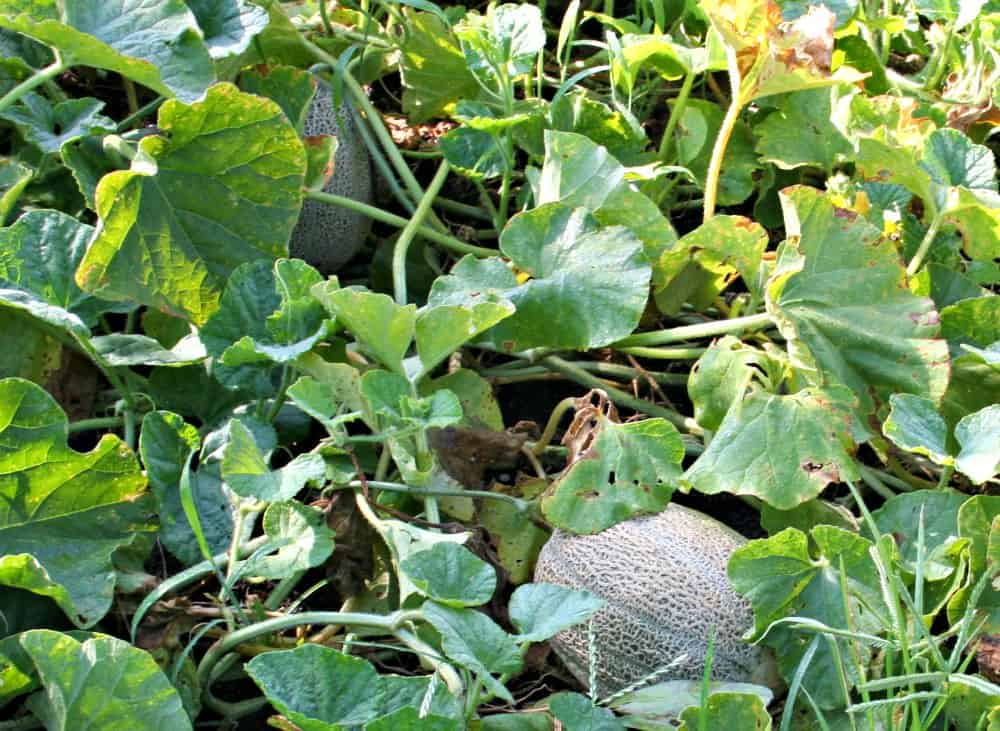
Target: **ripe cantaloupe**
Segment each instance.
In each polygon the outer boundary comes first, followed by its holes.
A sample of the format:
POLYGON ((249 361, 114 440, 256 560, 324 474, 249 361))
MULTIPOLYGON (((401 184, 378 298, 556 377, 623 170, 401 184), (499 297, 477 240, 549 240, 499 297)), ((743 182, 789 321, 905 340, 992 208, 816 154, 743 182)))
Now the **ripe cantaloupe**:
MULTIPOLYGON (((323 191, 343 196, 365 203, 372 203, 373 184, 371 165, 367 149, 357 129, 346 98, 339 108, 334 107, 331 89, 321 84, 313 99, 304 124, 305 136, 331 135, 337 138, 338 145, 334 161, 334 173, 323 191)), ((331 274, 348 262, 361 247, 369 231, 371 221, 367 216, 348 209, 306 199, 289 243, 290 255, 306 261, 324 274, 331 274)))
MULTIPOLYGON (((698 680, 702 677, 710 628, 715 627, 713 679, 775 685, 774 658, 740 639, 754 623, 749 603, 732 589, 725 569, 733 551, 746 542, 742 536, 706 514, 672 503, 660 514, 627 520, 595 535, 573 535, 556 530, 539 555, 534 580, 590 591, 604 599, 607 604, 594 617, 598 694, 603 696, 616 691, 660 669, 683 654, 689 658, 655 681, 674 679, 698 680)), ((564 631, 551 640, 552 648, 582 685, 588 685, 588 632, 586 623, 564 631)))

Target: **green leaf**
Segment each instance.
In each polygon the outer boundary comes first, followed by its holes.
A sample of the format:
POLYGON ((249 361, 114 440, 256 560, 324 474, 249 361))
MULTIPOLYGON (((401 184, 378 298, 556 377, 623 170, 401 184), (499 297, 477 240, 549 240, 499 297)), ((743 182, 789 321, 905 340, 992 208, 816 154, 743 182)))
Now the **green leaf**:
MULTIPOLYGON (((144 418, 139 440, 139 449, 152 492, 156 499, 160 525, 159 538, 165 548, 185 565, 192 565, 203 560, 190 524, 181 504, 179 486, 184 468, 192 452, 200 447, 201 443, 197 429, 183 420, 179 415, 166 411, 153 411, 144 418)), ((233 521, 233 507, 223 489, 217 470, 210 466, 203 466, 200 470, 190 472, 195 503, 203 533, 213 555, 224 551, 230 545, 233 521)))
POLYGON ((955 437, 961 447, 955 462, 957 469, 970 477, 974 483, 980 484, 990 479, 1000 471, 1000 405, 991 405, 979 411, 962 418, 955 427, 955 437))
POLYGON ((949 430, 946 423, 930 400, 910 394, 894 394, 890 399, 890 413, 883 425, 883 432, 892 442, 905 451, 926 456, 941 465, 954 465, 954 460, 948 445, 949 430))
POLYGON ((444 21, 435 15, 427 12, 406 13, 407 32, 400 47, 401 53, 400 69, 403 83, 403 110, 413 124, 418 124, 453 111, 457 102, 463 99, 475 99, 480 89, 467 64, 457 39, 444 21))
POLYGON ((611 710, 597 706, 590 698, 579 693, 567 692, 562 692, 550 696, 548 703, 551 713, 563 724, 565 728, 574 731, 624 731, 625 727, 611 710))
POLYGON ((247 49, 255 36, 261 32, 268 24, 267 10, 242 0, 185 0, 188 6, 195 16, 204 36, 204 41, 212 58, 216 60, 239 54, 247 49))
POLYGON ((99 314, 120 309, 117 305, 100 300, 83 292, 73 279, 74 270, 84 255, 88 239, 93 235, 94 229, 61 212, 52 210, 33 210, 25 213, 11 226, 0 230, 0 302, 24 311, 37 319, 85 339, 89 337, 89 327, 96 324, 99 314))
POLYGON ((899 550, 899 565, 906 571, 915 575, 918 563, 918 533, 922 514, 924 538, 924 561, 923 574, 926 581, 939 581, 952 575, 956 569, 956 561, 950 554, 954 544, 959 538, 958 512, 969 496, 950 490, 935 491, 922 490, 911 493, 899 494, 887 501, 872 514, 881 533, 893 535, 899 550))
POLYGON ((532 70, 536 55, 544 48, 546 38, 540 10, 536 5, 505 3, 489 6, 485 17, 474 11, 467 13, 462 22, 455 27, 455 33, 461 40, 466 62, 473 73, 502 85, 506 83, 505 79, 528 73, 532 70))
POLYGON ((458 422, 462 417, 461 406, 456 396, 447 390, 434 391, 427 399, 413 396, 409 382, 404 378, 396 374, 378 370, 371 370, 363 376, 361 382, 361 390, 370 405, 372 412, 384 418, 386 425, 391 428, 406 429, 442 428, 458 422))
MULTIPOLYGON (((683 110, 677 127, 678 133, 677 150, 679 163, 692 171, 700 187, 704 187, 713 148, 725 113, 715 102, 697 99, 689 99, 683 110)), ((736 205, 746 200, 754 190, 754 173, 761 167, 753 147, 753 138, 749 127, 744 122, 737 122, 732 136, 724 154, 718 192, 718 204, 723 206, 736 205)))
POLYGON ((475 339, 481 334, 498 323, 514 314, 515 308, 509 301, 500 302, 482 302, 471 306, 451 305, 442 305, 422 308, 418 313, 415 324, 416 348, 426 373, 430 371, 463 345, 475 339))
POLYGON ((498 259, 462 258, 449 275, 436 279, 427 303, 431 306, 448 305, 474 306, 481 302, 513 302, 515 313, 492 328, 487 335, 498 347, 512 352, 535 347, 568 348, 582 350, 606 345, 630 334, 637 325, 647 299, 650 268, 643 258, 641 243, 621 227, 598 229, 596 221, 584 211, 552 204, 513 217, 501 236, 501 249, 516 267, 532 277, 520 286, 515 274, 498 259))
POLYGON ((18 635, 14 634, 0 639, 0 709, 13 699, 36 690, 39 686, 37 674, 30 657, 20 645, 18 635))
MULTIPOLYGON (((609 702, 609 706, 625 716, 626 720, 639 728, 639 723, 648 723, 651 731, 675 728, 663 719, 677 718, 686 708, 701 706, 702 680, 669 680, 645 686, 635 691, 619 695, 609 702)), ((749 683, 712 681, 709 685, 709 697, 719 694, 753 695, 759 698, 765 708, 773 700, 774 694, 766 687, 749 683)), ((742 730, 743 726, 730 724, 719 727, 734 730, 738 728, 742 730)))
POLYGON ((1000 340, 1000 296, 992 295, 968 298, 942 308, 941 313, 941 336, 954 343, 967 344, 982 347, 986 347, 1000 340))
POLYGON ((502 148, 500 139, 492 134, 465 126, 461 126, 452 130, 439 139, 439 148, 452 167, 464 175, 478 181, 488 180, 501 176, 508 169, 509 165, 502 148))
POLYGON ((149 653, 116 638, 99 634, 81 642, 65 634, 45 629, 35 629, 19 635, 20 645, 33 661, 44 690, 28 699, 27 707, 52 731, 72 731, 83 728, 105 731, 128 728, 189 730, 193 728, 177 692, 149 653))
POLYGON ((679 482, 684 449, 680 435, 673 425, 660 417, 622 424, 615 423, 602 415, 598 415, 599 430, 590 447, 554 482, 542 499, 541 506, 543 514, 555 526, 574 533, 584 534, 596 533, 635 515, 658 512, 665 508, 679 482))
POLYGON ((378 712, 379 717, 386 717, 408 707, 416 709, 423 707, 430 714, 448 718, 462 718, 462 709, 458 698, 450 693, 446 685, 440 682, 439 676, 402 676, 381 674, 379 678, 382 687, 381 702, 378 712), (430 687, 433 682, 434 688, 430 687))
POLYGON ((771 731, 772 721, 761 698, 757 694, 734 693, 713 693, 704 708, 690 707, 680 715, 681 722, 678 731, 695 731, 706 726, 702 726, 702 717, 707 719, 707 728, 736 729, 743 731, 771 731))
POLYGON ((184 316, 200 326, 215 312, 224 281, 238 265, 260 258, 287 256, 287 243, 301 206, 306 155, 300 139, 275 102, 241 92, 229 83, 212 86, 204 101, 189 106, 171 99, 160 110, 158 125, 163 134, 144 138, 130 170, 105 175, 97 189, 97 211, 102 224, 77 272, 77 281, 84 290, 114 299, 128 299, 184 316))
POLYGON ((832 89, 816 89, 792 93, 781 97, 776 108, 753 129, 758 137, 756 149, 764 161, 771 162, 784 169, 791 169, 806 165, 818 167, 830 173, 845 159, 853 156, 853 149, 849 141, 831 121, 833 114, 831 102, 832 89))
POLYGON ((757 371, 754 366, 767 362, 767 357, 763 352, 745 344, 733 336, 725 336, 710 345, 691 370, 687 385, 688 394, 694 407, 694 417, 701 426, 712 431, 718 430, 731 406, 743 398, 757 371))
POLYGON ((66 0, 57 6, 47 0, 6 0, 0 7, 0 27, 21 33, 60 50, 68 64, 91 66, 116 72, 163 95, 174 96, 189 102, 196 101, 215 80, 214 68, 194 15, 182 0, 166 0, 152 4, 139 0, 122 0, 116 3, 94 3, 89 0, 66 0))
POLYGON ((245 574, 270 579, 279 579, 320 565, 329 558, 334 549, 334 532, 327 526, 325 512, 295 501, 271 503, 263 516, 263 531, 279 549, 275 555, 259 556, 251 560, 245 574))
MULTIPOLYGON (((813 619, 831 627, 871 633, 879 633, 889 614, 882 601, 877 570, 869 554, 871 542, 853 533, 821 524, 812 530, 809 537, 797 529, 789 528, 767 539, 754 540, 736 550, 730 560, 728 572, 735 589, 750 600, 754 613, 755 635, 759 636, 775 620, 792 616, 813 619), (840 566, 847 573, 844 578, 847 588, 846 610, 851 612, 851 626, 845 615, 845 600, 841 591, 840 566)), ((840 707, 843 702, 843 692, 836 673, 829 672, 835 660, 828 644, 821 641, 812 662, 804 677, 803 686, 822 709, 840 707)), ((787 680, 794 674, 808 644, 799 631, 780 625, 770 630, 762 642, 776 650, 782 674, 787 680)), ((855 657, 854 652, 860 653, 860 663, 871 653, 871 649, 856 643, 849 649, 844 640, 839 639, 841 657, 855 657)), ((858 681, 852 667, 847 666, 848 680, 852 685, 858 681)))
POLYGON ((436 543, 428 549, 411 554, 400 563, 401 569, 422 594, 442 604, 453 607, 478 606, 488 602, 496 589, 496 573, 492 566, 481 560, 465 547, 454 543, 436 543))
POLYGON ((585 208, 592 213, 596 221, 603 226, 624 226, 642 241, 647 258, 654 261, 663 249, 676 240, 676 232, 655 203, 633 187, 626 178, 627 169, 602 146, 580 134, 547 130, 544 135, 545 159, 538 184, 537 201, 540 206, 550 203, 559 203, 564 206, 585 208))
POLYGON ((215 358, 212 373, 223 385, 251 389, 261 396, 268 396, 273 392, 272 379, 275 367, 288 363, 310 350, 327 333, 329 322, 325 308, 311 295, 310 288, 323 279, 318 272, 303 261, 282 259, 275 261, 258 259, 239 266, 229 279, 217 310, 200 330, 200 337, 210 355, 215 358))
POLYGON ((426 550, 441 542, 464 544, 471 535, 467 532, 444 534, 427 530, 396 520, 383 520, 380 527, 381 534, 392 554, 400 585, 399 591, 401 603, 412 594, 420 592, 401 568, 402 562, 412 555, 426 550))
POLYGON ((0 529, 0 584, 22 588, 52 598, 79 627, 93 626, 111 607, 116 578, 110 558, 115 551, 137 539, 140 533, 154 531, 149 500, 143 498, 146 481, 129 447, 115 436, 105 434, 90 453, 77 453, 66 444, 68 429, 66 416, 54 399, 38 386, 20 379, 0 380, 0 529))
POLYGON ((912 393, 939 403, 948 384, 948 344, 936 338, 939 320, 931 300, 914 296, 905 285, 906 275, 892 241, 882 238, 879 231, 852 212, 836 208, 827 196, 811 188, 795 187, 780 193, 788 237, 779 253, 778 269, 767 284, 767 308, 788 342, 793 363, 821 383, 838 382, 850 388, 859 400, 857 412, 863 423, 896 392, 912 393))
POLYGON ((737 272, 750 292, 759 293, 758 271, 761 259, 768 242, 767 233, 761 225, 741 216, 717 215, 683 237, 655 260, 653 271, 654 295, 658 308, 665 314, 676 315, 686 301, 699 310, 705 310, 734 279, 737 272))
POLYGON ((312 453, 300 454, 280 469, 271 470, 264 455, 259 449, 253 435, 243 423, 234 419, 229 422, 229 441, 225 444, 221 465, 223 479, 234 492, 242 497, 273 503, 290 500, 310 482, 322 482, 326 473, 325 463, 320 455, 312 453))
POLYGON ((685 483, 705 494, 724 492, 758 497, 777 509, 787 510, 815 497, 830 483, 859 478, 851 452, 854 447, 850 432, 851 419, 839 395, 807 389, 790 395, 773 395, 755 391, 730 409, 709 446, 684 475, 685 483))
POLYGON ((773 535, 789 527, 793 527, 806 533, 817 525, 826 524, 857 532, 859 527, 858 521, 848 509, 838 504, 826 500, 814 499, 801 504, 787 511, 779 510, 765 504, 761 510, 760 524, 769 535, 773 535))
POLYGON ((511 622, 519 631, 518 642, 542 642, 570 627, 586 621, 606 603, 603 599, 587 591, 579 591, 547 583, 530 583, 516 588, 509 602, 509 614, 511 622))
POLYGON ((389 715, 382 717, 365 725, 365 731, 461 731, 466 727, 462 721, 433 714, 423 715, 418 707, 410 707, 402 708, 389 715))
POLYGON ((190 364, 199 362, 207 358, 207 353, 200 339, 193 335, 184 337, 171 349, 164 348, 158 341, 144 335, 130 334, 115 334, 91 338, 91 345, 104 362, 114 367, 139 365, 160 366, 173 366, 190 364))
POLYGON ((477 674, 489 691, 509 702, 513 702, 513 698, 505 686, 493 677, 492 673, 518 673, 522 668, 522 658, 515 640, 500 628, 494 621, 484 614, 470 609, 456 609, 428 601, 423 608, 425 617, 441 636, 442 648, 447 656, 458 664, 477 674))
POLYGON ((329 731, 334 728, 364 724, 376 716, 380 701, 380 679, 373 666, 364 659, 346 655, 330 648, 311 643, 306 643, 292 650, 267 652, 256 656, 243 667, 276 708, 303 731, 329 731))
POLYGON ((322 290, 322 301, 332 315, 352 333, 356 340, 385 366, 399 374, 403 373, 402 362, 413 338, 416 319, 416 306, 411 304, 404 306, 398 305, 387 295, 352 288, 332 289, 328 283, 316 288, 322 290))
POLYGON ((105 102, 91 98, 72 99, 52 105, 45 97, 31 93, 21 98, 18 104, 0 113, 0 117, 18 126, 22 131, 26 140, 47 154, 59 153, 63 146, 88 135, 115 132, 116 126, 112 120, 100 114, 105 102))

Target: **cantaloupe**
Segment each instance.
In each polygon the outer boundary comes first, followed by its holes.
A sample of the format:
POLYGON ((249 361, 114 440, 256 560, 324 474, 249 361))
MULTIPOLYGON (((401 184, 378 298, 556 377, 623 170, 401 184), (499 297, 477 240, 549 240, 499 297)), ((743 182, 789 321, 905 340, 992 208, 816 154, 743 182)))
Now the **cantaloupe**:
MULTIPOLYGON (((362 246, 370 228, 370 219, 363 214, 341 207, 306 199, 289 243, 290 255, 306 261, 326 275, 333 273, 350 260, 362 246)), ((372 169, 367 149, 359 134, 346 99, 338 108, 334 107, 331 90, 324 85, 320 85, 308 111, 303 130, 306 136, 331 135, 337 137, 338 145, 334 162, 334 173, 323 191, 343 196, 365 203, 371 203, 373 190, 372 169)))
MULTIPOLYGON (((610 694, 664 667, 683 654, 687 659, 656 680, 682 679, 695 680, 702 677, 710 628, 714 627, 715 639, 712 671, 713 679, 774 685, 776 676, 772 656, 740 639, 753 623, 750 605, 732 587, 725 571, 732 552, 746 540, 727 526, 695 510, 672 504, 660 514, 627 520, 595 535, 574 535, 556 530, 539 555, 534 580, 590 591, 604 599, 607 605, 593 617, 598 695, 610 694)), ((569 670, 584 686, 588 685, 588 631, 585 623, 561 632, 550 643, 569 670)))

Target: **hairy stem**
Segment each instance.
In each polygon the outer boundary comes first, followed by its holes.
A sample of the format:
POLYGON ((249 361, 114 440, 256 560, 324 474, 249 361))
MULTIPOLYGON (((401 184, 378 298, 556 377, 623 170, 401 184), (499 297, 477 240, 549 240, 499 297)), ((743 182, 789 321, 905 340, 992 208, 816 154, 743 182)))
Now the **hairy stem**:
POLYGON ((392 273, 396 303, 405 306, 407 302, 406 257, 410 245, 430 213, 434 200, 440 191, 450 171, 450 166, 448 160, 442 160, 438 169, 413 215, 402 231, 395 244, 392 261, 392 273))

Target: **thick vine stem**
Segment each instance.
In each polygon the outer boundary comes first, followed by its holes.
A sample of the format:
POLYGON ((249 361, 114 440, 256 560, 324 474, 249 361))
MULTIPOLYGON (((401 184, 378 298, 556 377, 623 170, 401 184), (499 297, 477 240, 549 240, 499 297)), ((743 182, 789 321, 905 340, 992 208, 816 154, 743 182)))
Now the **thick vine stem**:
POLYGON ((711 337, 766 328, 773 324, 770 315, 765 313, 758 314, 667 329, 635 334, 618 341, 610 346, 617 350, 642 346, 651 346, 682 342, 695 339, 711 337))
POLYGON ((213 671, 220 660, 239 645, 263 636, 306 625, 331 624, 347 625, 382 630, 389 634, 394 634, 408 623, 423 620, 423 613, 418 610, 400 610, 383 616, 364 613, 317 611, 305 612, 262 621, 230 633, 213 644, 206 653, 199 664, 197 674, 200 687, 207 690, 213 679, 213 671))
POLYGON ((933 215, 930 225, 925 234, 916 252, 907 267, 906 273, 908 277, 913 277, 921 268, 939 229, 943 221, 943 216, 940 210, 933 215))
POLYGON ((54 63, 42 69, 23 81, 12 89, 0 99, 0 113, 12 105, 32 90, 44 84, 65 71, 69 67, 56 52, 54 63))
POLYGON ((741 79, 735 50, 726 45, 727 62, 729 74, 731 99, 725 116, 722 122, 714 145, 708 170, 706 176, 703 220, 708 221, 714 216, 723 159, 731 137, 743 105, 740 90, 741 79))
MULTIPOLYGON (((387 224, 401 228, 406 228, 409 220, 387 212, 381 209, 344 196, 318 191, 306 191, 306 197, 328 204, 341 206, 358 212, 387 224)), ((497 251, 465 243, 456 238, 439 232, 422 224, 418 229, 419 234, 429 240, 459 254, 469 254, 481 258, 497 255, 497 251)))
POLYGON ((448 160, 442 160, 438 169, 413 215, 400 234, 395 244, 392 262, 392 271, 395 299, 397 304, 405 306, 407 302, 406 257, 411 243, 422 226, 424 221, 431 212, 433 202, 439 193, 450 171, 450 166, 448 160))

